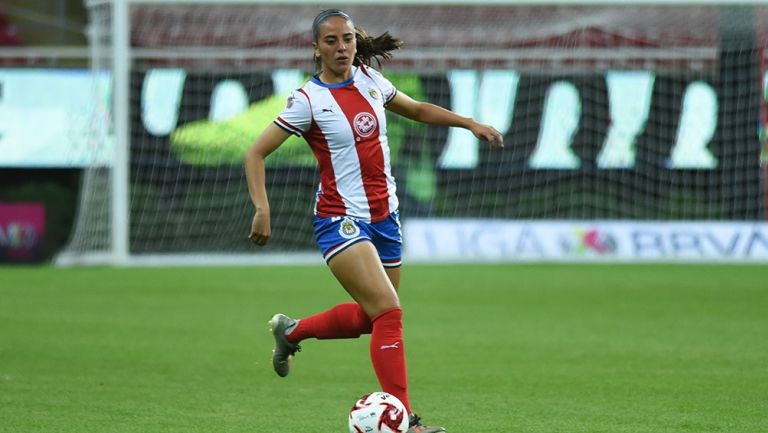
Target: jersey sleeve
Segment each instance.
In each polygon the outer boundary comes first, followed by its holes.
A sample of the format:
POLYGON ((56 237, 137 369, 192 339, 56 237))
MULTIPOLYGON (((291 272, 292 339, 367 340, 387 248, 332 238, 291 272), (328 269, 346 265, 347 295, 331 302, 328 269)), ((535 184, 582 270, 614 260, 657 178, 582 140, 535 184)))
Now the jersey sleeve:
POLYGON ((366 67, 365 70, 371 78, 379 87, 382 92, 384 100, 384 105, 386 105, 397 95, 397 90, 393 84, 385 77, 378 71, 370 67, 366 67))
POLYGON ((276 125, 288 132, 295 135, 300 136, 309 129, 312 121, 311 107, 310 102, 306 94, 299 90, 296 90, 289 96, 285 107, 274 121, 276 125))

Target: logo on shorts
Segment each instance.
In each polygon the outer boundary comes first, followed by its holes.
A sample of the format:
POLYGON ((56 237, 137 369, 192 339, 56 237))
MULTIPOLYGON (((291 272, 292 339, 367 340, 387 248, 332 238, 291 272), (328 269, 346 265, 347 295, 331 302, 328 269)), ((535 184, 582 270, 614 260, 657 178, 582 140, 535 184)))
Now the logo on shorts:
POLYGON ((361 112, 355 116, 353 123, 355 131, 362 137, 367 137, 373 134, 377 126, 377 122, 375 117, 371 114, 367 112, 361 112))
POLYGON ((378 100, 379 98, 378 92, 373 88, 369 88, 368 91, 370 96, 373 98, 378 100))
POLYGON ((346 239, 351 239, 357 237, 360 233, 360 228, 356 225, 354 221, 348 218, 344 218, 341 223, 339 230, 339 234, 346 239))
POLYGON ((286 108, 290 109, 293 106, 294 100, 295 99, 293 95, 291 95, 287 100, 286 108))

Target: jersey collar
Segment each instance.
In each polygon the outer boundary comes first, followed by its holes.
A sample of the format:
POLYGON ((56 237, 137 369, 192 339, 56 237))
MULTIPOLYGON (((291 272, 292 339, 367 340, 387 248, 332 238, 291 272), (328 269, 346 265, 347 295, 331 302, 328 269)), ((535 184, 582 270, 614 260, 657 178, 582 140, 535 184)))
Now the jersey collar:
POLYGON ((317 74, 311 77, 310 81, 322 87, 332 89, 345 87, 353 83, 355 74, 359 68, 353 66, 353 72, 351 78, 343 82, 334 84, 329 84, 322 82, 319 78, 320 73, 317 74))

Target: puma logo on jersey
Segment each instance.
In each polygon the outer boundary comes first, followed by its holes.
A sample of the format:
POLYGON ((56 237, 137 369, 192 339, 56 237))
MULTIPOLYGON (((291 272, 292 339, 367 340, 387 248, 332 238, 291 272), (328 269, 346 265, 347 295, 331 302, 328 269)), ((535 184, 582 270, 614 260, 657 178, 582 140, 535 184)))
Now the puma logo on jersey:
POLYGON ((332 107, 330 108, 323 108, 322 111, 324 113, 326 112, 333 113, 332 107))
POLYGON ((381 345, 380 348, 381 350, 388 349, 398 349, 399 347, 399 341, 398 341, 391 345, 381 345))

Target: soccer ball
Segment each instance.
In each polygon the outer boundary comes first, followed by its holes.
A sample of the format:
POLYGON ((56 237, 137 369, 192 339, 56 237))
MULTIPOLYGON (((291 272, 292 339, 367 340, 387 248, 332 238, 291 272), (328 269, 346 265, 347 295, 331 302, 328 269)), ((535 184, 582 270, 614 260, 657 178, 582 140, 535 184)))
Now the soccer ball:
POLYGON ((375 392, 361 397, 354 405, 351 410, 349 416, 349 429, 350 433, 406 433, 409 427, 409 418, 405 407, 402 402, 393 395, 383 392, 375 392))

